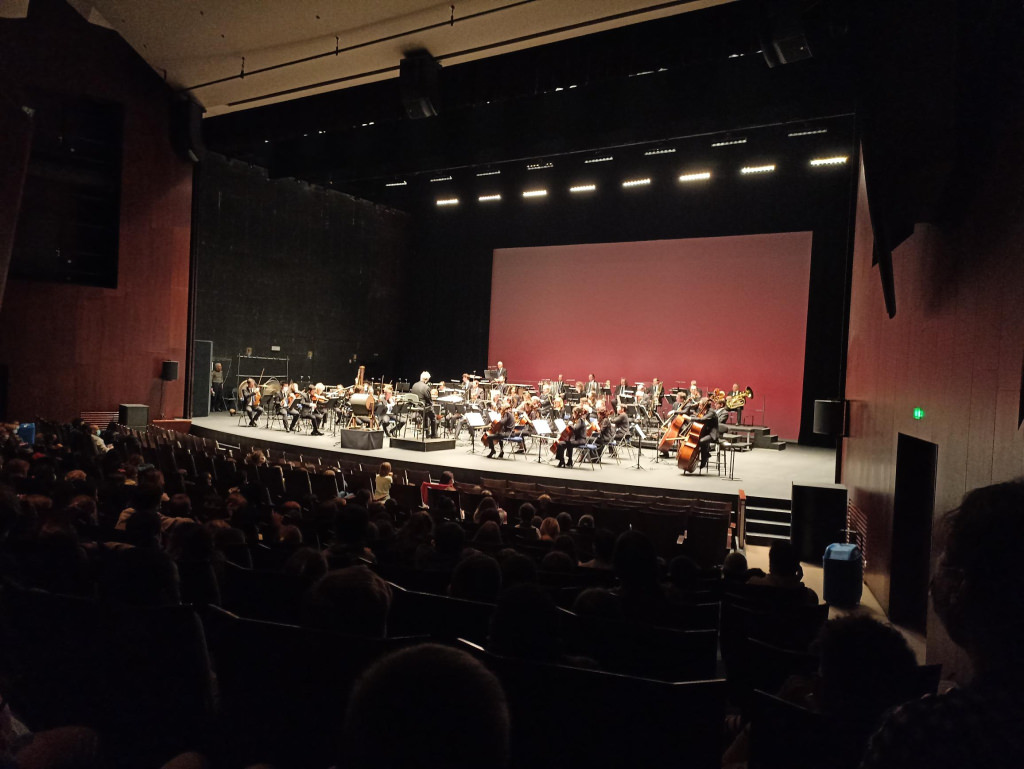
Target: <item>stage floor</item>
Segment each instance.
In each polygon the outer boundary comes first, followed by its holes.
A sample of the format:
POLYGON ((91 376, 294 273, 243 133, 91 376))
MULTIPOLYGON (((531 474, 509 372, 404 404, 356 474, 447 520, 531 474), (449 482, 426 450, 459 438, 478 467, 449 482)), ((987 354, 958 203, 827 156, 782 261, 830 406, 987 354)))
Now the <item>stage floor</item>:
POLYGON ((571 469, 558 469, 546 447, 541 453, 544 460, 538 464, 536 448, 530 455, 505 455, 504 459, 487 459, 477 438, 476 453, 471 453, 465 434, 455 449, 427 452, 390 448, 387 438, 381 450, 341 450, 338 438, 333 436, 313 437, 307 434, 290 434, 279 428, 237 426, 238 418, 220 413, 192 420, 194 432, 233 446, 241 439, 247 444, 298 453, 311 449, 319 454, 335 454, 359 461, 388 461, 408 466, 427 466, 453 470, 457 480, 465 480, 458 470, 467 470, 474 476, 500 475, 536 478, 541 482, 581 482, 621 487, 638 493, 662 489, 734 495, 743 489, 748 496, 790 500, 792 484, 829 484, 834 482, 835 450, 788 444, 786 450, 756 449, 736 454, 734 480, 716 475, 712 461, 712 475, 687 475, 678 470, 674 459, 654 462, 654 452, 645 449, 638 470, 635 452, 631 463, 625 456, 618 465, 613 459, 592 470, 589 465, 578 465, 571 469))

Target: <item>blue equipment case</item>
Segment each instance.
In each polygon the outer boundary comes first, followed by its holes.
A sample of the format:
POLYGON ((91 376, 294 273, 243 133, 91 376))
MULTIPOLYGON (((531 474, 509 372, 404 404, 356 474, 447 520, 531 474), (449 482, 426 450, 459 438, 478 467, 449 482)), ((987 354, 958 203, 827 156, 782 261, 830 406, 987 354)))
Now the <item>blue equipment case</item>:
POLYGON ((863 559, 859 547, 854 544, 833 543, 827 547, 823 557, 823 600, 830 605, 845 607, 855 606, 860 603, 863 585, 863 559))

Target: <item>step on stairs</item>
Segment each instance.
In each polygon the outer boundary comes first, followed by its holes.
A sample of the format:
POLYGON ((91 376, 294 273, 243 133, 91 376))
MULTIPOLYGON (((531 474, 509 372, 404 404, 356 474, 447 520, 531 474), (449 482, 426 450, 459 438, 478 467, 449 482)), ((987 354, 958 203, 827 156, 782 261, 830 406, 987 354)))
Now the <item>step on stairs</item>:
POLYGON ((777 435, 770 433, 770 428, 765 426, 759 426, 727 424, 722 426, 727 432, 739 434, 751 442, 753 448, 762 448, 776 450, 784 450, 787 442, 779 440, 777 435))
POLYGON ((790 527, 791 521, 791 500, 754 497, 748 497, 746 507, 746 544, 769 546, 779 540, 789 540, 791 535, 790 527))

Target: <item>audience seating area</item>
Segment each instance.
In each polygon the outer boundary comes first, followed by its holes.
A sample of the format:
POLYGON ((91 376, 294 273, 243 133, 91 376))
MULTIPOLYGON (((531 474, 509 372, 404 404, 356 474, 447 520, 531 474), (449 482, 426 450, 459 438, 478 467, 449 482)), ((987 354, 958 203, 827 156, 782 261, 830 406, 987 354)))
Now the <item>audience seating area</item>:
POLYGON ((45 491, 44 468, 53 468, 52 499, 61 499, 60 478, 82 471, 74 490, 96 497, 97 519, 48 539, 45 513, 31 537, 9 523, 0 553, 0 692, 33 730, 74 723, 96 729, 114 766, 155 766, 181 750, 200 749, 221 765, 331 766, 343 753, 338 730, 354 683, 372 662, 396 650, 430 640, 466 650, 495 673, 506 691, 512 718, 512 767, 619 766, 628 750, 628 764, 716 768, 731 736, 725 729, 727 712, 747 720, 764 710, 756 690, 774 691, 791 674, 813 675, 817 666, 811 643, 827 619, 829 607, 797 605, 787 591, 724 578, 720 568, 728 550, 731 512, 727 503, 598 493, 588 489, 489 479, 429 497, 436 505, 423 512, 422 485, 436 481, 420 470, 395 468, 389 503, 358 507, 373 497, 376 468, 267 452, 265 465, 197 436, 151 428, 140 433, 117 427, 109 455, 92 455, 71 427, 42 422, 39 433, 63 444, 38 447, 26 477, 14 475, 10 443, 0 483, 37 496, 45 491), (148 553, 131 524, 132 489, 115 476, 126 469, 164 480, 161 546, 176 562, 179 600, 131 600, 111 581, 125 552, 148 553), (364 633, 343 611, 326 627, 310 622, 312 592, 328 568, 371 570, 388 597, 385 634, 364 633), (529 586, 544 626, 532 628, 548 644, 543 653, 514 653, 494 642, 504 599, 517 586, 529 586), (601 549, 601 533, 650 544, 662 563, 656 595, 640 595, 601 549), (500 565, 502 590, 460 598, 460 567, 486 555, 500 565), (572 522, 564 536, 544 540, 528 522, 517 525, 520 504, 540 505, 541 494, 550 498, 542 515, 572 522), (213 556, 196 563, 175 538, 179 526, 212 531, 213 556), (509 514, 501 524, 472 520, 488 491, 509 514), (436 537, 445 525, 467 549, 445 563, 436 537), (345 510, 368 512, 368 525, 353 538, 342 529, 345 510), (52 575, 68 554, 84 563, 61 582, 52 575), (670 559, 690 554, 687 577, 667 574, 670 559), (297 528, 305 548, 280 536, 282 522, 297 528), (587 609, 587 596, 615 602, 614 611, 587 609), (297 556, 311 554, 320 571, 294 568, 297 556), (716 540, 695 542, 694 520, 716 540))

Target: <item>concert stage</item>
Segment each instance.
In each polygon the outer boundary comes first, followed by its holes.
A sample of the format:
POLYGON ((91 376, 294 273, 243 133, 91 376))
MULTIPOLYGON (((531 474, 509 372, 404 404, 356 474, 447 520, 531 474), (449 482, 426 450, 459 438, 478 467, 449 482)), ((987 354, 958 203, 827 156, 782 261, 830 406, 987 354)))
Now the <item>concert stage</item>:
POLYGON ((663 490, 734 496, 742 489, 750 497, 790 500, 792 484, 828 484, 834 482, 835 450, 789 445, 786 450, 756 449, 735 454, 734 481, 715 473, 713 456, 709 475, 683 474, 676 466, 675 459, 655 461, 656 453, 644 448, 638 471, 635 449, 631 460, 624 455, 618 464, 609 458, 601 465, 578 464, 571 469, 559 469, 545 446, 540 453, 542 461, 538 463, 537 447, 527 455, 511 455, 507 450, 504 459, 488 459, 478 437, 473 452, 464 434, 454 449, 425 452, 419 447, 415 450, 392 447, 387 437, 381 450, 341 449, 339 437, 286 433, 280 426, 252 428, 237 424, 238 419, 225 413, 192 419, 192 432, 227 445, 249 449, 260 447, 309 456, 333 456, 361 462, 377 463, 387 460, 400 467, 430 469, 435 473, 450 468, 459 482, 477 482, 480 477, 504 477, 514 480, 536 479, 540 482, 613 487, 617 491, 644 493, 650 490, 663 490))

